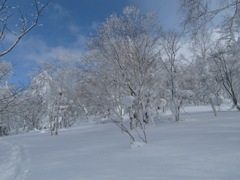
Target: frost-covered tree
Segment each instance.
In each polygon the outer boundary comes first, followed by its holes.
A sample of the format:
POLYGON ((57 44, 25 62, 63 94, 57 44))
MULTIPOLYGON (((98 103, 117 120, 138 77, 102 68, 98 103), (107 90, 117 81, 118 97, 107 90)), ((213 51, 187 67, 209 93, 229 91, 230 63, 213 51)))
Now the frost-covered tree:
POLYGON ((30 86, 28 89, 24 94, 24 98, 23 117, 26 121, 26 125, 30 130, 34 128, 38 129, 49 128, 50 119, 49 118, 49 112, 50 106, 52 99, 52 93, 51 95, 52 87, 52 79, 50 74, 49 74, 45 71, 43 71, 35 76, 32 81, 30 86))
POLYGON ((86 75, 82 75, 82 71, 84 71, 84 66, 81 61, 81 56, 77 55, 73 55, 72 53, 65 50, 60 49, 53 61, 51 66, 53 66, 52 70, 52 75, 53 81, 56 89, 55 92, 62 96, 58 96, 59 100, 55 99, 60 103, 60 109, 62 109, 60 115, 62 112, 61 126, 66 128, 72 126, 76 122, 77 118, 83 114, 87 117, 88 111, 86 106, 87 102, 82 96, 83 92, 79 92, 81 91, 80 87, 82 87, 82 83, 85 81, 84 78, 87 79, 86 75))
MULTIPOLYGON (((89 41, 89 52, 85 59, 91 68, 93 78, 91 81, 92 85, 97 89, 94 97, 101 106, 102 110, 111 117, 112 120, 124 131, 130 134, 130 130, 134 128, 137 132, 140 129, 144 136, 140 136, 144 142, 147 142, 145 130, 146 126, 150 118, 148 111, 151 102, 154 80, 157 70, 157 62, 159 59, 160 54, 159 43, 162 31, 154 13, 150 12, 145 14, 135 7, 126 7, 121 15, 114 14, 109 17, 98 30, 97 35, 89 41), (130 107, 124 107, 121 100, 127 97, 134 99, 130 107), (127 113, 129 115, 130 129, 122 122, 123 115, 127 113)), ((131 140, 135 140, 131 135, 131 140)))
POLYGON ((239 33, 239 22, 240 10, 239 6, 240 4, 239 0, 220 0, 222 1, 214 0, 179 0, 180 4, 180 9, 184 18, 184 20, 182 23, 186 30, 193 32, 195 34, 199 32, 202 28, 202 27, 206 27, 206 24, 210 27, 214 29, 218 29, 223 33, 225 34, 225 38, 226 38, 232 41, 235 37, 235 35, 239 33))
POLYGON ((40 123, 42 127, 46 127, 51 129, 51 134, 58 134, 58 129, 63 127, 66 128, 71 126, 75 123, 77 119, 84 111, 85 115, 87 114, 87 107, 84 105, 88 103, 81 95, 80 91, 81 83, 80 85, 79 76, 81 67, 81 63, 79 60, 79 56, 72 55, 71 53, 62 49, 58 49, 54 54, 54 56, 48 61, 44 61, 40 62, 41 72, 34 76, 30 90, 31 97, 34 99, 39 99, 40 96, 43 104, 44 104, 42 116, 40 123))
POLYGON ((1 129, 7 129, 8 131, 14 126, 10 125, 13 124, 14 118, 10 118, 10 117, 15 111, 16 105, 17 107, 19 103, 18 100, 19 96, 23 90, 24 89, 7 83, 7 82, 10 77, 12 73, 12 68, 11 64, 5 61, 0 61, 0 125, 1 129))
POLYGON ((12 127, 18 129, 18 127, 21 123, 18 115, 18 108, 15 107, 20 106, 21 102, 19 98, 25 88, 17 86, 7 84, 8 79, 12 71, 12 67, 10 64, 3 60, 3 58, 6 54, 10 53, 26 34, 27 34, 34 28, 39 24, 40 17, 43 13, 44 9, 47 7, 51 0, 43 1, 42 2, 35 0, 32 1, 31 7, 29 13, 25 14, 23 8, 26 8, 15 2, 8 0, 0 0, 0 105, 0 129, 7 128, 9 131, 12 127))
POLYGON ((219 98, 219 93, 221 90, 221 86, 217 81, 216 83, 215 74, 216 74, 212 69, 212 62, 210 58, 212 49, 214 48, 217 42, 216 35, 214 35, 214 31, 210 30, 206 28, 202 27, 201 32, 200 30, 192 40, 191 47, 191 49, 193 57, 193 61, 189 71, 191 71, 191 77, 193 82, 192 85, 192 89, 195 93, 195 102, 198 103, 205 103, 210 104, 213 110, 215 117, 217 114, 215 106, 216 105, 215 100, 219 98))
POLYGON ((186 80, 186 75, 187 75, 186 71, 188 70, 190 62, 186 62, 184 57, 180 54, 180 50, 182 47, 184 43, 182 38, 179 33, 175 32, 166 32, 163 37, 162 40, 163 54, 164 54, 161 59, 163 66, 165 70, 164 77, 161 82, 164 83, 165 91, 165 97, 168 101, 168 105, 176 121, 180 121, 180 110, 184 102, 184 100, 191 98, 193 96, 193 92, 186 86, 184 86, 186 80))
POLYGON ((222 85, 223 88, 226 92, 229 97, 232 101, 233 102, 233 106, 237 108, 240 112, 240 107, 239 103, 240 97, 239 93, 240 85, 239 81, 240 75, 240 64, 239 55, 240 57, 239 51, 239 47, 233 47, 228 45, 228 47, 227 47, 223 44, 218 44, 212 52, 211 55, 210 59, 212 62, 212 71, 214 72, 215 78, 218 83, 222 85))
POLYGON ((215 82, 222 85, 225 92, 230 98, 237 109, 240 109, 238 104, 239 88, 237 79, 238 75, 237 71, 239 62, 238 54, 239 40, 239 29, 240 25, 239 23, 240 7, 239 9, 240 2, 237 0, 224 0, 220 1, 208 0, 180 0, 181 7, 181 11, 183 14, 184 19, 183 24, 186 30, 191 32, 194 38, 200 34, 204 28, 210 31, 215 31, 218 36, 214 38, 217 43, 210 48, 212 51, 209 59, 207 60, 211 62, 211 69, 214 74, 215 78, 215 82))

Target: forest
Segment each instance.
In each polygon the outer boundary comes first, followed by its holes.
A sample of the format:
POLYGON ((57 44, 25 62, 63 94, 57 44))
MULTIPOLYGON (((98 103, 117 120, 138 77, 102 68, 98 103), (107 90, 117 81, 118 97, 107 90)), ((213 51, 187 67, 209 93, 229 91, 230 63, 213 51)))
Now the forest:
POLYGON ((181 24, 177 30, 168 30, 161 26, 155 12, 151 11, 145 12, 133 6, 127 6, 121 14, 112 14, 99 26, 93 36, 89 37, 85 51, 82 56, 76 56, 64 50, 57 53, 53 59, 39 62, 40 71, 31 73, 31 81, 29 85, 9 84, 8 82, 14 69, 13 65, 3 58, 10 53, 26 34, 31 34, 31 29, 36 28, 46 7, 50 5, 52 1, 39 2, 35 0, 32 7, 33 15, 25 14, 19 11, 16 26, 9 23, 10 16, 18 10, 9 5, 10 1, 6 0, 0 0, 0 40, 1 44, 0 63, 0 136, 12 134, 24 133, 34 130, 48 130, 50 135, 59 135, 59 129, 75 126, 82 121, 86 121, 99 123, 112 122, 123 132, 127 134, 132 142, 136 141, 135 131, 142 142, 148 143, 146 128, 155 124, 153 116, 169 111, 173 121, 180 122, 182 109, 187 106, 211 105, 214 117, 218 115, 218 107, 225 101, 231 101, 232 109, 240 110, 240 41, 239 36, 240 2, 236 0, 213 1, 203 0, 179 0, 180 7, 179 14, 183 20, 181 24), (5 43, 8 36, 12 36, 16 39, 11 44, 5 43))

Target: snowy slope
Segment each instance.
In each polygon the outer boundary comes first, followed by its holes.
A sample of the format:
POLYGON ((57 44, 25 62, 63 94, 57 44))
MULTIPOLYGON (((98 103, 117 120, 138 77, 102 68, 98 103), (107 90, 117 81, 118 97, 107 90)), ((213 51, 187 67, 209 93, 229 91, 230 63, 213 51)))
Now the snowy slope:
POLYGON ((149 127, 147 131, 148 135, 149 144, 137 149, 131 149, 128 136, 124 134, 116 127, 110 124, 98 125, 88 125, 77 128, 62 130, 59 136, 50 136, 50 133, 44 133, 34 132, 22 135, 0 138, 0 180, 17 179, 21 180, 25 179, 30 180, 64 180, 68 179, 75 180, 127 180, 134 179, 138 180, 181 179, 185 180, 190 179, 231 179, 236 180, 240 179, 240 112, 223 112, 219 113, 218 117, 214 117, 212 112, 208 111, 204 112, 195 112, 191 107, 191 112, 184 115, 186 120, 179 123, 167 122, 158 122, 156 127, 149 127))

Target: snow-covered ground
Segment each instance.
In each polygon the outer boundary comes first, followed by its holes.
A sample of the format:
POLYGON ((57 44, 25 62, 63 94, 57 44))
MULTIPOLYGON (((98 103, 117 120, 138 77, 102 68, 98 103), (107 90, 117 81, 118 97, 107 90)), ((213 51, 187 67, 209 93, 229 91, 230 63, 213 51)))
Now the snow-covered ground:
POLYGON ((109 124, 102 124, 98 125, 92 124, 59 131, 59 136, 50 136, 50 132, 32 132, 25 134, 0 138, 0 180, 10 180, 14 179, 21 180, 87 180, 152 180, 162 180, 174 179, 178 180, 199 179, 213 179, 240 180, 240 113, 236 111, 227 111, 221 112, 215 118, 209 108, 195 107, 184 108, 186 112, 183 116, 184 121, 179 123, 162 121, 156 122, 156 127, 148 127, 147 132, 149 143, 139 148, 131 149, 128 136, 122 133, 115 125, 109 124))

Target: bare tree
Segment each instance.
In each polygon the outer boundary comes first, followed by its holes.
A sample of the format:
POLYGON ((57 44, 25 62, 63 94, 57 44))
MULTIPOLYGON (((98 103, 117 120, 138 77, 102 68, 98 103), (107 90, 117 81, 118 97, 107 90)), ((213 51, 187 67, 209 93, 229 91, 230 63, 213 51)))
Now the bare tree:
POLYGON ((36 0, 33 0, 33 11, 29 14, 24 14, 20 7, 16 6, 12 6, 12 4, 8 1, 10 0, 0 0, 0 42, 4 42, 3 41, 11 36, 11 40, 13 36, 13 42, 9 43, 3 47, 0 47, 4 49, 0 51, 0 58, 9 53, 19 42, 25 35, 35 27, 38 25, 40 17, 41 17, 44 10, 47 7, 51 0, 47 0, 46 2, 42 3, 36 0), (12 23, 16 23, 13 27, 12 23))

